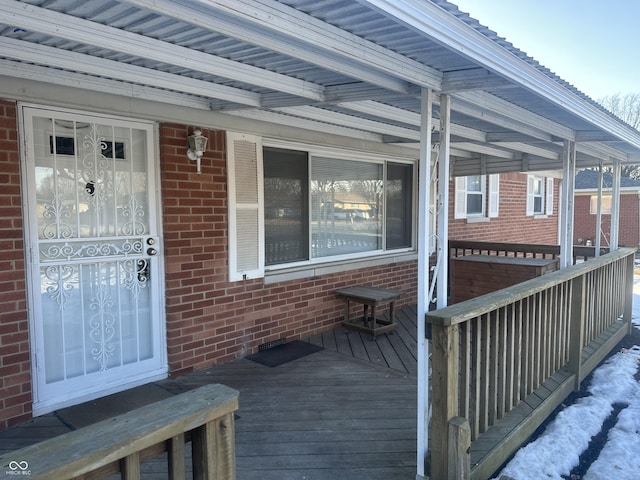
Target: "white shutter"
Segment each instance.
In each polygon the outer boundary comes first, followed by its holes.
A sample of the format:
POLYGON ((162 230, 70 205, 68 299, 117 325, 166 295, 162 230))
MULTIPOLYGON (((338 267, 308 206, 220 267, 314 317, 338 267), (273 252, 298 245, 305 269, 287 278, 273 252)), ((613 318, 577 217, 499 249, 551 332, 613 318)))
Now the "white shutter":
POLYGON ((262 143, 261 138, 257 136, 227 132, 227 155, 229 214, 229 281, 235 281, 264 276, 264 225, 262 143))
POLYGON ((526 209, 526 215, 534 215, 534 187, 535 177, 528 175, 527 178, 527 186, 526 209))
POLYGON ((466 218, 466 177, 456 177, 455 179, 454 218, 457 219, 462 219, 466 218))
POLYGON ((499 174, 493 174, 489 176, 489 217, 493 218, 498 217, 499 211, 499 174))
POLYGON ((552 215, 553 213, 554 185, 554 179, 549 176, 546 180, 546 215, 552 215))

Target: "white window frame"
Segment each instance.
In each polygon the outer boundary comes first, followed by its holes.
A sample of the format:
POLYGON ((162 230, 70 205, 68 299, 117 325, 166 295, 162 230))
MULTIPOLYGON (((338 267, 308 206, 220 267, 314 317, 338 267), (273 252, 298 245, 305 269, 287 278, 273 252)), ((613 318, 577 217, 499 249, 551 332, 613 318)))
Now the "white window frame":
MULTIPOLYGON (((612 210, 612 205, 613 205, 612 201, 613 199, 611 194, 602 194, 601 215, 610 215, 612 210)), ((597 204, 598 196, 598 194, 590 195, 590 214, 597 215, 597 204)))
POLYGON ((294 142, 281 141, 263 138, 259 136, 231 132, 227 132, 227 164, 229 199, 229 281, 236 281, 253 278, 263 278, 267 271, 283 271, 308 266, 315 268, 316 265, 330 265, 338 261, 342 262, 367 258, 383 257, 415 252, 416 246, 416 234, 415 221, 417 217, 417 163, 416 159, 385 155, 378 155, 367 152, 355 152, 294 142), (401 163, 413 166, 412 211, 414 226, 411 233, 411 246, 390 250, 386 249, 386 196, 382 205, 383 214, 382 229, 382 249, 330 257, 310 258, 304 261, 265 266, 264 187, 264 177, 262 161, 263 147, 282 148, 292 150, 300 150, 308 152, 310 161, 315 157, 322 157, 378 163, 384 165, 383 180, 386 184, 387 163, 401 163), (239 188, 245 189, 250 182, 246 174, 238 171, 235 158, 234 142, 244 140, 256 144, 258 164, 254 172, 259 172, 256 186, 259 202, 242 203, 237 197, 239 188), (252 235, 244 235, 238 221, 239 211, 252 211, 259 212, 259 224, 249 225, 252 235), (242 269, 238 265, 247 258, 257 258, 259 262, 250 269, 242 269), (255 237, 255 228, 258 228, 259 245, 255 245, 250 239, 255 237))
POLYGON ((553 214, 554 192, 554 179, 551 177, 544 177, 533 175, 527 175, 526 215, 536 218, 547 218, 548 216, 553 214), (536 196, 540 198, 541 207, 539 211, 535 211, 535 200, 536 196), (538 181, 540 185, 540 192, 537 196, 535 193, 535 186, 538 181))
POLYGON ((482 201, 482 213, 467 214, 467 201, 469 193, 478 194, 478 191, 468 191, 468 183, 469 177, 455 177, 454 214, 454 219, 480 219, 495 218, 499 216, 499 174, 494 174, 490 175, 481 175, 480 178, 482 201))

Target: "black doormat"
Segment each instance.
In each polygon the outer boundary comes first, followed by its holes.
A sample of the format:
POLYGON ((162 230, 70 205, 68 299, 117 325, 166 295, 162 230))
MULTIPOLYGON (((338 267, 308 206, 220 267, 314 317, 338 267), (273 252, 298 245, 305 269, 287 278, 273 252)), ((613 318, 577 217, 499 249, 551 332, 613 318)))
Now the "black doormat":
POLYGON ((306 356, 321 350, 324 348, 302 341, 297 340, 295 341, 279 345, 270 349, 264 350, 248 356, 246 358, 260 364, 270 367, 275 367, 306 356))

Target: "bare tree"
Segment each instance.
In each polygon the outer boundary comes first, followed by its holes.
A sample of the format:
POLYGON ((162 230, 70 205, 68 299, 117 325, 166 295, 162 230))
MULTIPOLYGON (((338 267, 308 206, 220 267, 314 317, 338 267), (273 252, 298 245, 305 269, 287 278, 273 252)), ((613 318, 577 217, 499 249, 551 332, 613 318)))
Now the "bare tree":
MULTIPOLYGON (((622 120, 634 128, 640 130, 640 93, 629 93, 625 94, 617 93, 602 98, 598 100, 601 105, 622 120)), ((621 170, 621 176, 626 177, 640 179, 640 165, 622 165, 621 170)))
POLYGON ((636 129, 640 129, 640 93, 629 93, 625 94, 618 93, 604 97, 598 101, 600 104, 612 113, 631 126, 636 129))

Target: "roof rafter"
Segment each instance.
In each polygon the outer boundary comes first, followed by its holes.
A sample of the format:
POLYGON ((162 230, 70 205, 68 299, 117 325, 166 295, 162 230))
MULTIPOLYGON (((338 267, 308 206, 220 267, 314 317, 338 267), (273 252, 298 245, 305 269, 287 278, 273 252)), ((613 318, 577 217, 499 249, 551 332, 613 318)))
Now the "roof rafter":
POLYGON ((139 84, 145 84, 153 87, 162 88, 205 97, 212 97, 255 107, 260 106, 260 95, 249 91, 168 73, 105 59, 93 57, 83 54, 5 37, 0 37, 0 48, 6 57, 30 63, 40 63, 45 57, 48 66, 68 70, 75 70, 78 64, 82 64, 84 73, 139 84))
POLYGON ((355 79, 397 92, 408 93, 410 83, 429 88, 440 88, 442 73, 427 66, 275 1, 236 0, 232 2, 224 0, 195 0, 191 2, 180 2, 164 0, 126 0, 130 4, 219 33, 258 46, 329 69, 355 79), (360 52, 356 59, 352 54, 353 50, 360 52))
POLYGON ((240 81, 250 84, 307 98, 316 101, 324 101, 324 90, 322 86, 266 70, 172 44, 64 14, 12 0, 4 0, 0 5, 0 22, 17 26, 28 31, 35 31, 56 37, 96 46, 193 70, 240 81))

